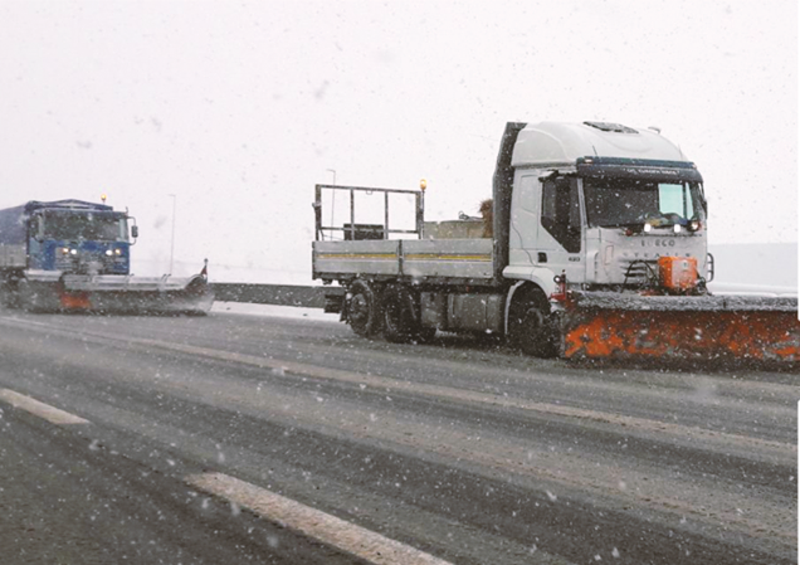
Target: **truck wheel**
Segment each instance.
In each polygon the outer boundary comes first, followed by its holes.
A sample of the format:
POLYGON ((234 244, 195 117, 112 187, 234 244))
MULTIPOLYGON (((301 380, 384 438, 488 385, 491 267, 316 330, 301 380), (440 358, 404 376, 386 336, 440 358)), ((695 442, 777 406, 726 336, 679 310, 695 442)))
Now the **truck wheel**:
POLYGON ((366 282, 362 280, 355 280, 348 289, 350 296, 347 306, 347 320, 355 334, 364 337, 370 337, 380 332, 382 325, 382 314, 379 301, 373 288, 366 282))
POLYGON ((552 358, 557 356, 558 350, 556 343, 556 331, 550 318, 549 306, 543 299, 532 296, 527 296, 515 301, 512 307, 508 323, 509 331, 509 340, 512 346, 528 355, 541 358, 552 358))
POLYGON ((415 324, 413 299, 408 291, 401 286, 389 285, 385 290, 383 297, 384 325, 384 336, 387 341, 395 343, 404 343, 411 340, 415 324))
POLYGON ((430 341, 435 334, 435 328, 423 327, 419 320, 419 308, 414 296, 408 289, 398 285, 390 285, 385 289, 383 306, 384 314, 384 336, 387 341, 395 343, 405 343, 413 341, 420 342, 430 341))

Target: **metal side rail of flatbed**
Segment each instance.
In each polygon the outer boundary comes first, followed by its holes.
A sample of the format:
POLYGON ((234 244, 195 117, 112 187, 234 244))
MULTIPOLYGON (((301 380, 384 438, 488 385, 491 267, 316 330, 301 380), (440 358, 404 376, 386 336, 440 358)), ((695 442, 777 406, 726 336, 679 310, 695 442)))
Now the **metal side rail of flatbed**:
POLYGON ((363 241, 315 241, 313 248, 314 278, 337 280, 363 276, 378 278, 425 278, 426 282, 438 279, 459 279, 489 282, 492 278, 492 239, 454 239, 450 240, 385 240, 363 241))

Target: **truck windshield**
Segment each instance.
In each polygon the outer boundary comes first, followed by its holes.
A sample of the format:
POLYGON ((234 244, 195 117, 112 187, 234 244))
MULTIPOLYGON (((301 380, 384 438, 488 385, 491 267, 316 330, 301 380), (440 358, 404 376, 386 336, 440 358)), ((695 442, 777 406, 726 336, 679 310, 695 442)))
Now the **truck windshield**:
POLYGON ((590 227, 611 227, 635 225, 650 223, 656 226, 664 225, 685 224, 692 220, 704 220, 704 210, 702 190, 699 183, 693 182, 622 179, 584 179, 584 192, 587 216, 587 222, 590 227))
POLYGON ((44 226, 44 236, 49 239, 70 240, 123 241, 127 241, 127 220, 111 214, 104 214, 88 212, 47 211, 45 215, 44 226))

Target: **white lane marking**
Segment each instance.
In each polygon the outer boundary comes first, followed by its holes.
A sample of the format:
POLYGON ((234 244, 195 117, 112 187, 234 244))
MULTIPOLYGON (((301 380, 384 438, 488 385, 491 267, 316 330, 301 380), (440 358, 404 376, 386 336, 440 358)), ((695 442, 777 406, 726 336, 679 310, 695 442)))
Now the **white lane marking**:
POLYGON ((242 507, 246 507, 267 519, 276 522, 377 565, 450 565, 450 563, 430 555, 419 550, 371 531, 249 483, 221 473, 204 473, 188 476, 184 480, 189 484, 201 490, 224 498, 242 507))
POLYGON ((18 393, 8 389, 0 389, 0 399, 5 401, 13 406, 27 411, 57 425, 74 424, 86 424, 90 423, 89 421, 24 395, 18 393))

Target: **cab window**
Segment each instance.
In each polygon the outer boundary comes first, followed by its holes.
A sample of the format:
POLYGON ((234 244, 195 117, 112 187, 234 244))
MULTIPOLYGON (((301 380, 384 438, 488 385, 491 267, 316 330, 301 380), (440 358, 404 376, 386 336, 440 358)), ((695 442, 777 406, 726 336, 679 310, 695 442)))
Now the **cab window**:
POLYGON ((568 252, 573 253, 579 252, 581 248, 580 213, 580 207, 576 179, 560 178, 544 180, 542 192, 542 208, 541 223, 545 230, 553 236, 568 252))

